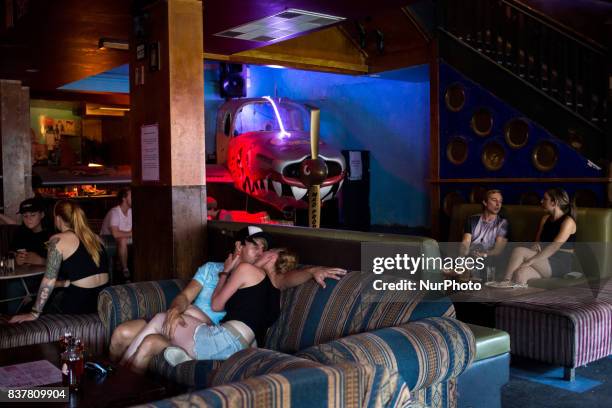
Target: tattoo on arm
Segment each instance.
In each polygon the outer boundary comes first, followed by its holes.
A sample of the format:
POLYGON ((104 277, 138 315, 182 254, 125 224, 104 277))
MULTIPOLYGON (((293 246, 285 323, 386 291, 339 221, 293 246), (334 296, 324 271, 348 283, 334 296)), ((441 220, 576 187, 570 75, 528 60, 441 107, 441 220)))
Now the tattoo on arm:
POLYGON ((50 240, 48 244, 48 250, 46 266, 46 271, 44 276, 48 279, 57 279, 57 278, 62 260, 62 255, 56 246, 60 239, 55 238, 50 240))
POLYGON ((56 246, 60 239, 54 238, 48 242, 48 250, 46 266, 46 271, 42 280, 40 286, 34 308, 35 310, 42 311, 54 288, 55 282, 57 278, 62 260, 62 255, 56 246))
POLYGON ((43 277, 38 293, 34 309, 38 311, 42 311, 54 287, 54 283, 43 277))

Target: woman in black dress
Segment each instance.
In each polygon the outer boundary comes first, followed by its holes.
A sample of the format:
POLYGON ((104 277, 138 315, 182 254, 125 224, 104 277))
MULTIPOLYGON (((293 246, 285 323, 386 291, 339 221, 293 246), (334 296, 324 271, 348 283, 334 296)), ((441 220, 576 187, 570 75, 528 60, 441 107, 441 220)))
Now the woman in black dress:
POLYGON ((526 286, 528 280, 555 277, 562 277, 571 271, 576 230, 575 209, 569 198, 567 192, 559 188, 552 188, 545 192, 542 201, 542 207, 546 210, 547 214, 543 216, 540 222, 534 245, 530 248, 518 247, 513 250, 503 281, 509 285, 516 284, 526 286))

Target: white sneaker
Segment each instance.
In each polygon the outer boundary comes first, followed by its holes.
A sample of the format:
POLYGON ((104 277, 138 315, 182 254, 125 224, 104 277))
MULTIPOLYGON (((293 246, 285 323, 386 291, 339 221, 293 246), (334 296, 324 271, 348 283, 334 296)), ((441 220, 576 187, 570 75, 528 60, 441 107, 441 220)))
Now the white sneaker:
POLYGON ((164 351, 164 357, 167 362, 174 367, 179 364, 188 361, 193 360, 193 358, 188 355, 182 348, 173 346, 169 346, 164 351))

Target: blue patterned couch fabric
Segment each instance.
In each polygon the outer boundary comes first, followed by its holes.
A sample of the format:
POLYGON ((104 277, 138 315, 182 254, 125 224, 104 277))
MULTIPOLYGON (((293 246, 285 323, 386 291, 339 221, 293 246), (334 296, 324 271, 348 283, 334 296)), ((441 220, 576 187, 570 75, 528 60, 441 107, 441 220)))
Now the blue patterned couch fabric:
POLYGON ((471 330, 464 324, 452 318, 442 317, 432 317, 413 322, 397 327, 387 328, 346 337, 330 342, 311 347, 295 355, 326 364, 337 364, 341 362, 366 362, 385 366, 392 372, 397 372, 401 382, 396 385, 396 392, 406 385, 412 393, 414 399, 431 406, 449 406, 454 397, 447 394, 445 383, 454 379, 470 365, 475 355, 475 342, 471 330))
POLYGON ((378 279, 375 275, 352 272, 338 281, 329 280, 325 289, 320 288, 313 280, 283 292, 281 299, 282 304, 280 316, 268 333, 266 341, 266 348, 293 353, 308 347, 350 335, 402 324, 427 317, 440 316, 454 317, 454 308, 449 298, 423 299, 424 293, 404 291, 371 291, 371 280, 378 279))
POLYGON ((234 354, 221 365, 214 374, 209 384, 211 386, 216 386, 239 381, 252 377, 261 375, 278 373, 287 370, 299 368, 308 368, 325 366, 318 362, 271 350, 258 348, 249 348, 241 351, 234 354))
POLYGON ((146 405, 150 407, 166 407, 189 406, 227 408, 239 407, 318 408, 385 406, 372 394, 386 378, 380 375, 380 367, 364 364, 343 363, 333 366, 310 367, 289 369, 277 373, 262 375, 231 383, 196 391, 146 405))

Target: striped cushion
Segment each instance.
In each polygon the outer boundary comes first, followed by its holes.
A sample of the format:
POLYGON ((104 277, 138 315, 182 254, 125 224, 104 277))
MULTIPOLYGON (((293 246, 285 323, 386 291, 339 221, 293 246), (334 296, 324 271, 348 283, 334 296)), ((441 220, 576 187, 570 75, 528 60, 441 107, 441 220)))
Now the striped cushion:
POLYGON ((496 327, 509 333, 513 354, 567 367, 579 367, 612 354, 612 281, 605 283, 595 295, 589 286, 579 286, 540 292, 512 301, 504 302, 496 308, 496 327))
POLYGON ((377 406, 371 403, 371 391, 375 386, 374 382, 381 379, 377 375, 377 368, 369 365, 353 364, 346 363, 334 366, 302 368, 250 378, 243 381, 205 389, 185 394, 169 399, 155 402, 146 406, 155 407, 188 406, 230 408, 238 407, 315 408, 358 407, 377 406))
POLYGON ((365 289, 372 287, 372 281, 379 278, 372 274, 364 274, 357 272, 352 272, 338 281, 328 280, 326 289, 321 288, 313 281, 282 292, 281 314, 268 333, 266 344, 266 348, 289 353, 294 353, 305 348, 349 335, 399 325, 429 316, 454 316, 454 309, 450 300, 444 298, 433 301, 423 301, 423 293, 404 291, 374 291, 365 289))
POLYGON ((93 354, 103 354, 106 350, 106 345, 104 333, 104 327, 97 314, 73 315, 64 315, 44 314, 34 321, 17 324, 8 324, 6 318, 0 318, 0 349, 51 342, 57 341, 62 334, 69 330, 75 336, 82 339, 84 345, 87 351, 93 354))
POLYGON ((319 367, 323 365, 313 361, 274 351, 265 349, 251 348, 247 348, 236 353, 227 360, 225 360, 221 366, 214 374, 210 385, 215 386, 242 380, 260 375, 276 373, 289 369, 313 367, 319 367))
POLYGON ((106 334, 109 339, 112 332, 119 324, 128 321, 142 318, 149 319, 159 312, 167 311, 173 299, 178 295, 185 285, 184 281, 176 279, 175 280, 153 281, 143 282, 114 286, 104 289, 100 294, 98 300, 98 313, 106 330, 106 334))
MULTIPOLYGON (((388 394, 393 395, 392 400, 401 399, 402 389, 407 386, 410 390, 420 390, 434 385, 433 390, 437 390, 433 395, 446 395, 433 406, 447 406, 447 399, 455 396, 440 392, 446 387, 440 385, 459 375, 469 366, 475 355, 475 342, 470 330, 466 325, 452 318, 428 318, 397 327, 381 329, 373 332, 358 334, 309 348, 296 355, 326 364, 336 364, 340 362, 365 362, 387 366, 390 372, 398 374, 397 382, 388 382, 388 394)), ((420 398, 426 401, 427 391, 416 394, 415 399, 420 398)), ((427 398, 428 406, 432 398, 427 398)))
POLYGON ((149 365, 149 370, 179 384, 198 389, 208 387, 211 382, 211 376, 222 364, 224 360, 192 360, 173 366, 168 363, 163 356, 162 352, 152 359, 149 365))

